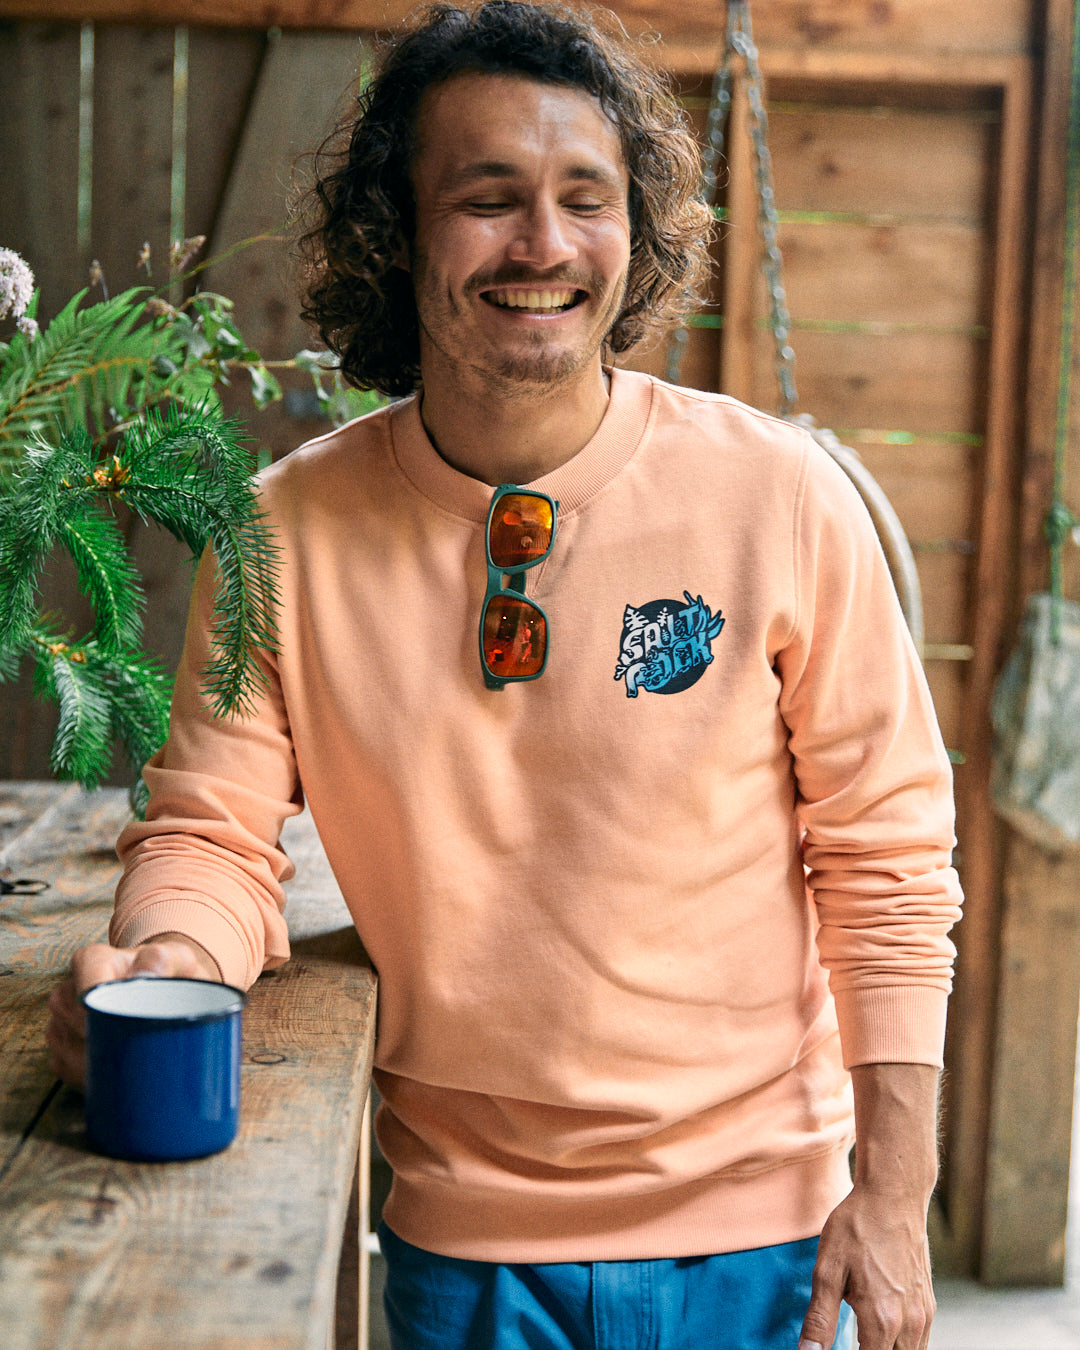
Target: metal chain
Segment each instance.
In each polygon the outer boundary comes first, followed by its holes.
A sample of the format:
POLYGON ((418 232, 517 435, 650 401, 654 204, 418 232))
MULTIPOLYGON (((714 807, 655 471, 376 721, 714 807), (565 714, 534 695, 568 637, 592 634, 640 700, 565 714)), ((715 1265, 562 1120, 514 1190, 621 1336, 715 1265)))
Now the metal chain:
MULTIPOLYGON (((780 391, 780 416, 790 417, 797 402, 794 374, 795 353, 790 345, 790 320, 783 280, 783 263, 778 241, 779 216, 776 209, 763 80, 757 49, 753 39, 749 0, 729 0, 724 52, 713 82, 706 128, 704 187, 706 202, 714 202, 719 167, 723 154, 725 127, 730 113, 733 56, 743 57, 748 73, 748 96, 759 226, 764 245, 763 268, 770 300, 770 327, 774 338, 776 370, 780 391)), ((686 339, 685 327, 675 333, 668 357, 667 378, 677 381, 686 339)))

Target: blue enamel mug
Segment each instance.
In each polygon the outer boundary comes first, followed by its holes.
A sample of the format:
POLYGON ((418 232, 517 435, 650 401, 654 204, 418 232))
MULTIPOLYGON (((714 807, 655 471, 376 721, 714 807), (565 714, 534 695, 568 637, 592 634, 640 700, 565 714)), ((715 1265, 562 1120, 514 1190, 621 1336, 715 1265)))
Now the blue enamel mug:
POLYGON ((239 1120, 242 1011, 245 999, 243 992, 230 986, 196 979, 142 977, 96 985, 82 996, 86 1014, 86 1127, 90 1146, 107 1156, 140 1161, 170 1161, 201 1157, 225 1149, 235 1137, 239 1120))

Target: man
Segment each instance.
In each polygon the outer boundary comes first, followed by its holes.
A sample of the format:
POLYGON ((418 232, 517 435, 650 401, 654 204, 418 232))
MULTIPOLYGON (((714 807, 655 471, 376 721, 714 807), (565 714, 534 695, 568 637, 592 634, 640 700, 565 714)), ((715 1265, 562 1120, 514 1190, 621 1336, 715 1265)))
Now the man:
POLYGON ((88 948, 55 998, 50 1038, 58 1070, 77 1080, 82 1064, 76 989, 143 970, 248 983, 287 957, 278 828, 306 799, 380 981, 378 1136, 396 1174, 382 1232, 395 1347, 737 1347, 818 1350, 843 1342, 851 1305, 862 1350, 926 1350, 933 1308, 924 1219, 935 1176, 935 1098, 959 891, 953 870, 950 775, 926 688, 871 527, 847 482, 804 432, 724 398, 678 389, 603 363, 693 300, 705 238, 694 147, 668 94, 614 42, 569 14, 496 0, 471 13, 438 7, 394 47, 361 104, 342 157, 319 180, 307 310, 355 383, 413 396, 296 451, 265 474, 261 490, 283 557, 278 653, 264 655, 268 689, 252 720, 214 722, 197 689, 210 644, 213 568, 200 571, 168 745, 147 770, 152 808, 119 843, 126 865, 108 947, 88 948), (858 1141, 854 1187, 847 1166, 853 1129, 858 1141))

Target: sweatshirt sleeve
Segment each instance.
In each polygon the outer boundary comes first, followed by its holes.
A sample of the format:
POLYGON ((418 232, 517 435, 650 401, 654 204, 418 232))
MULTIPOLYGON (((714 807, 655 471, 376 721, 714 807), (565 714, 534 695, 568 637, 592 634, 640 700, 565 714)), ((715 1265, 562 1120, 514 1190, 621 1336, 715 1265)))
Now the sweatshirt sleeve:
POLYGON ((946 1009, 955 950, 947 934, 960 915, 961 891, 951 860, 954 823, 951 770, 921 664, 911 641, 872 522, 846 475, 815 445, 810 445, 795 523, 794 546, 795 623, 776 664, 782 679, 781 705, 795 767, 804 861, 819 920, 818 948, 835 1000, 845 1063, 942 1063, 946 1009))
POLYGON ((215 959, 225 981, 246 989, 262 971, 284 963, 289 954, 282 885, 294 869, 277 842, 284 819, 299 812, 302 804, 294 753, 273 654, 261 653, 259 659, 268 682, 251 717, 213 718, 201 693, 202 673, 211 657, 210 628, 216 568, 209 553, 200 564, 193 594, 183 655, 177 675, 168 741, 144 770, 151 793, 146 822, 131 822, 117 843, 123 867, 108 939, 115 946, 130 947, 166 932, 178 932, 199 942, 215 959))

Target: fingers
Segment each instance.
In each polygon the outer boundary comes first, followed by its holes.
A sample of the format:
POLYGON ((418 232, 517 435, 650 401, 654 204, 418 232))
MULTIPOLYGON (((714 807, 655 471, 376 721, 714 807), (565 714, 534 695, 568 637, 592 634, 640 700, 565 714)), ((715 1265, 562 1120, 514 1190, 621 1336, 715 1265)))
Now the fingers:
POLYGON ((198 944, 191 939, 179 934, 167 934, 158 939, 144 944, 134 950, 134 960, 130 975, 153 975, 165 977, 206 979, 220 981, 221 973, 212 957, 198 944))
POLYGON ((832 1262, 824 1254, 819 1257, 813 1273, 811 1300, 803 1323, 798 1350, 830 1350, 835 1337, 844 1291, 845 1273, 842 1267, 832 1262))
POLYGON ((81 1089, 85 1080, 85 1011, 80 996, 97 984, 140 976, 179 977, 221 979, 216 966, 205 951, 187 939, 170 936, 132 949, 120 949, 97 943, 78 950, 73 956, 71 976, 55 988, 49 999, 49 1015, 45 1035, 51 1071, 69 1085, 81 1089))
POLYGON ((85 1011, 81 1002, 81 994, 98 983, 123 978, 133 963, 134 953, 113 948, 103 944, 94 944, 76 952, 73 958, 71 976, 55 989, 49 999, 49 1016, 45 1036, 51 1070, 72 1087, 81 1088, 84 1084, 85 1038, 85 1011))
POLYGON ((883 1217, 879 1199, 856 1188, 830 1217, 823 1230, 813 1276, 812 1293, 799 1341, 799 1350, 830 1350, 835 1336, 842 1300, 846 1300, 856 1315, 859 1350, 928 1350, 931 1324, 936 1310, 925 1231, 914 1218, 905 1219, 894 1204, 883 1217))

